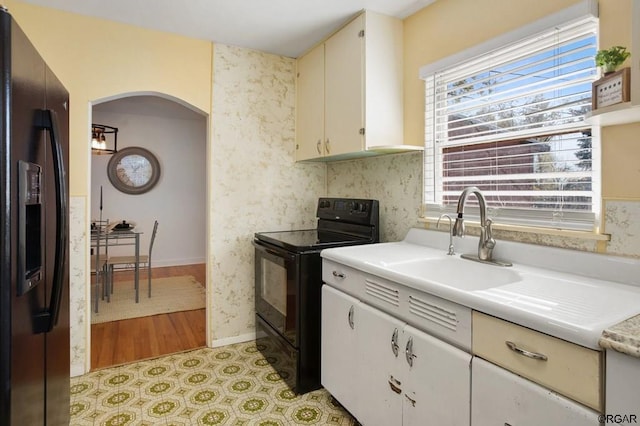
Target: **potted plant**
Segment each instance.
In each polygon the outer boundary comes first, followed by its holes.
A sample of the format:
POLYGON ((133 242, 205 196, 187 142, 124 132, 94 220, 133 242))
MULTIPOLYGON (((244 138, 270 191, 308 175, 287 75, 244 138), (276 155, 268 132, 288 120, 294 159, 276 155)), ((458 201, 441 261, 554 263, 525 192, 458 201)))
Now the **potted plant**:
POLYGON ((606 75, 615 71, 617 67, 623 63, 630 55, 630 52, 626 52, 626 47, 620 46, 614 46, 608 49, 599 50, 596 54, 595 59, 596 65, 602 67, 602 70, 605 76, 606 75))

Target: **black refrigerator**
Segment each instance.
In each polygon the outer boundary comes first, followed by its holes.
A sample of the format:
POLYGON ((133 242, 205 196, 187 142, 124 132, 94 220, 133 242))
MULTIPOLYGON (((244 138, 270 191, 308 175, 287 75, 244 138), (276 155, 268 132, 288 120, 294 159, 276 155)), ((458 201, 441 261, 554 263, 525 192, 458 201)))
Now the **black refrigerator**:
POLYGON ((70 364, 68 234, 68 186, 65 167, 68 163, 68 136, 69 130, 68 93, 48 67, 7 10, 0 10, 0 69, 2 82, 0 100, 0 263, 0 425, 69 425, 70 364))

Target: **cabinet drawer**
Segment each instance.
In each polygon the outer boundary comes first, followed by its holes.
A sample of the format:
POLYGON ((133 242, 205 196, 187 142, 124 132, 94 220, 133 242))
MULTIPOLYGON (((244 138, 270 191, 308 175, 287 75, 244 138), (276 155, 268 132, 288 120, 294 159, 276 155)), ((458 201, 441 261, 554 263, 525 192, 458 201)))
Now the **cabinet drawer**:
POLYGON ((361 298, 362 294, 362 289, 364 285, 364 278, 363 273, 355 269, 327 259, 322 259, 322 276, 323 282, 348 294, 357 298, 361 298))
POLYGON ((597 412, 532 382, 474 356, 472 364, 472 379, 471 426, 494 426, 501 425, 524 426, 556 425, 569 426, 600 426, 599 416, 597 412))
POLYGON ((474 311, 472 321, 472 350, 474 354, 590 407, 603 413, 603 384, 602 353, 490 316, 474 311), (546 359, 535 359, 536 354, 543 355, 546 359))

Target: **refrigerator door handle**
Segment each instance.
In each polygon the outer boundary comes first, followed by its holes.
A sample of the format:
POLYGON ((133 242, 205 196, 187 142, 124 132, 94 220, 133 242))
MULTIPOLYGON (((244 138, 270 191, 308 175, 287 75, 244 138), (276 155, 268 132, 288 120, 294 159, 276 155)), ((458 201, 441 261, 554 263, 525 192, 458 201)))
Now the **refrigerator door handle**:
POLYGON ((41 110, 41 122, 38 127, 49 132, 53 157, 55 181, 56 201, 56 246, 55 253, 54 274, 49 309, 40 315, 39 332, 50 332, 57 323, 61 306, 64 287, 64 279, 67 250, 67 207, 66 180, 62 147, 58 125, 57 114, 53 109, 41 110))

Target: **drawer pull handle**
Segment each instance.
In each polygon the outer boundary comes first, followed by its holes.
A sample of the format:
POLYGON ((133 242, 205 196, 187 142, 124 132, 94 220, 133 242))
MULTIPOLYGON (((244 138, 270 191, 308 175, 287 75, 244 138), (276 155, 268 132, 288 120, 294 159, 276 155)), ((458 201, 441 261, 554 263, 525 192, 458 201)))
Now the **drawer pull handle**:
POLYGON ((414 366, 413 365, 413 359, 417 357, 416 356, 413 352, 413 338, 409 336, 405 349, 405 354, 406 360, 410 367, 414 366))
POLYGON ((405 393, 405 396, 412 405, 412 407, 415 407, 416 403, 416 400, 415 400, 411 398, 407 395, 405 393))
POLYGON ((344 279, 346 277, 345 274, 335 271, 333 271, 332 274, 334 277, 344 279))
POLYGON ((538 353, 529 351, 518 347, 516 344, 510 341, 505 341, 506 344, 509 349, 517 353, 527 357, 530 358, 538 360, 547 361, 547 356, 543 354, 538 353))
POLYGON ((354 323, 354 306, 352 305, 349 310, 348 315, 348 323, 351 329, 353 329, 355 328, 354 323))
POLYGON ((391 389, 391 390, 397 394, 400 394, 402 392, 400 388, 390 381, 388 382, 391 389))
POLYGON ((393 334, 392 333, 391 346, 392 352, 395 356, 397 359, 399 351, 398 340, 398 330, 399 329, 395 328, 393 334))

